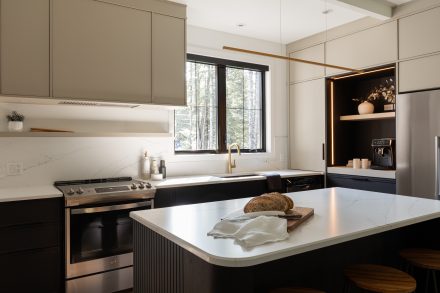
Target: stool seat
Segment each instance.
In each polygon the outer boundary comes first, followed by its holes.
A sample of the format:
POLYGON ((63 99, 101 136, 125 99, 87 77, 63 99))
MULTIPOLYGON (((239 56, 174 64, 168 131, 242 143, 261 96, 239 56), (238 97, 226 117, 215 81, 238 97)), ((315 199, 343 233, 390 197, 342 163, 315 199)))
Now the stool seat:
POLYGON ((416 287, 416 280, 408 274, 397 269, 380 265, 366 264, 356 264, 348 267, 344 270, 346 277, 358 287, 369 291, 381 293, 410 293, 415 291, 416 287))
POLYGON ((286 287, 284 288, 278 288, 270 291, 270 293, 324 293, 326 292, 310 288, 291 287, 286 287))
POLYGON ((399 252, 400 256, 414 266, 426 269, 435 270, 440 270, 440 251, 431 249, 417 248, 410 248, 408 249, 404 249, 399 252))

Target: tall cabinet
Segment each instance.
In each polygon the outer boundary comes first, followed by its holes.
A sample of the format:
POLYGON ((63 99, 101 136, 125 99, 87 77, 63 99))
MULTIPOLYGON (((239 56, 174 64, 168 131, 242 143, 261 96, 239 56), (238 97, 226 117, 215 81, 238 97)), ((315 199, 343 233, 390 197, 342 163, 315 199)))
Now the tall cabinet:
POLYGON ((4 95, 17 95, 22 96, 45 97, 49 97, 50 81, 50 15, 50 0, 0 0, 0 92, 4 95))
MULTIPOLYGON (((289 62, 290 69, 289 130, 290 168, 315 171, 325 171, 325 114, 325 70, 323 67, 296 62, 289 62)), ((320 44, 310 47, 301 49, 291 53, 290 56, 296 58, 311 60, 319 62, 324 62, 325 50, 324 44, 320 44)))
POLYGON ((325 79, 319 79, 295 84, 290 86, 290 103, 289 132, 290 144, 290 168, 297 169, 319 171, 325 171, 325 158, 324 154, 325 132, 325 79))

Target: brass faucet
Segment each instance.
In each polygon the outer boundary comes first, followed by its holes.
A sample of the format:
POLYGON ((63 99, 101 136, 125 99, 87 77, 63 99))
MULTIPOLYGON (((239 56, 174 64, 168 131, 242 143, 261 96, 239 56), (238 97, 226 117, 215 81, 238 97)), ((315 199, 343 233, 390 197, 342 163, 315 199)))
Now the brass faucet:
POLYGON ((233 143, 228 146, 228 173, 232 173, 232 169, 237 167, 236 166, 235 158, 233 162, 232 163, 231 156, 231 148, 235 146, 237 150, 238 155, 241 155, 240 151, 240 147, 238 143, 233 143))

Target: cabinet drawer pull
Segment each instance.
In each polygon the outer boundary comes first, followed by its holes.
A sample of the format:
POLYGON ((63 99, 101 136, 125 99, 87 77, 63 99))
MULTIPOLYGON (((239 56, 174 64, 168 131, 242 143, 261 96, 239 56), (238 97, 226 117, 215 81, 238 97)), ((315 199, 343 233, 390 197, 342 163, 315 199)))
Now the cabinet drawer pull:
POLYGON ((350 178, 351 180, 358 181, 368 182, 371 181, 367 178, 350 178))

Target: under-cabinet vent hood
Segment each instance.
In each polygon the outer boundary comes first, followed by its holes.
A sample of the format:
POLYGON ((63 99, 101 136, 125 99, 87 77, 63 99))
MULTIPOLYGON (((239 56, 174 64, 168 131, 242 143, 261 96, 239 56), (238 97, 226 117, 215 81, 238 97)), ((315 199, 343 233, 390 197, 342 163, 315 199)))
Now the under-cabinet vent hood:
POLYGON ((0 95, 0 103, 28 104, 50 105, 69 106, 98 107, 104 107, 132 109, 148 109, 171 110, 180 109, 186 106, 183 105, 181 106, 172 105, 150 104, 141 104, 110 102, 93 101, 75 100, 70 99, 66 98, 65 99, 44 97, 26 97, 14 96, 0 95))
POLYGON ((65 105, 84 106, 90 106, 107 107, 126 108, 134 108, 139 107, 139 105, 131 104, 118 104, 94 102, 78 101, 59 101, 58 104, 61 105, 65 105))

